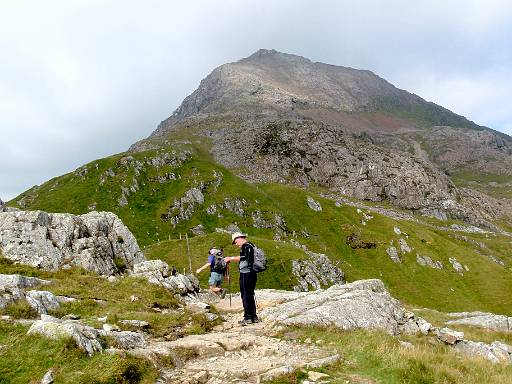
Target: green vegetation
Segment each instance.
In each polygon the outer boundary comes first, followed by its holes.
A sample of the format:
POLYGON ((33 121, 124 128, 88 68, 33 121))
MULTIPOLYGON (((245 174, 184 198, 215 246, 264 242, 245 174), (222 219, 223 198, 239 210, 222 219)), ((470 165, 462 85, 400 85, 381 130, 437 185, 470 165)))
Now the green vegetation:
POLYGON ((55 369, 55 384, 68 383, 89 383, 106 384, 123 383, 127 384, 144 383, 153 383, 158 376, 157 372, 148 361, 131 357, 123 357, 116 355, 103 353, 89 357, 83 352, 76 348, 74 341, 66 339, 56 341, 37 335, 27 335, 28 326, 0 322, 0 379, 0 383, 13 384, 38 383, 47 371, 51 368, 55 369))
MULTIPOLYGON (((379 331, 361 330, 348 332, 334 329, 302 328, 292 328, 282 332, 282 337, 303 340, 309 338, 314 343, 318 342, 333 349, 333 353, 339 353, 343 358, 340 362, 334 365, 320 369, 321 372, 328 374, 330 383, 422 383, 426 384, 467 383, 479 384, 484 383, 511 383, 512 371, 512 365, 494 364, 483 359, 475 358, 462 358, 451 348, 442 344, 431 343, 431 337, 423 336, 413 336, 403 337, 402 340, 413 344, 413 348, 407 348, 400 344, 400 339, 379 331)), ((274 380, 271 384, 300 383, 305 376, 304 372, 299 372, 274 380)))
MULTIPOLYGON (((294 238, 314 252, 327 254, 345 273, 348 281, 369 278, 381 278, 393 295, 410 305, 446 311, 481 310, 507 314, 512 314, 512 283, 510 266, 505 268, 491 261, 490 256, 499 257, 509 266, 512 262, 509 239, 504 236, 465 234, 465 240, 437 227, 448 224, 426 219, 421 222, 396 220, 365 210, 372 218, 362 225, 363 213, 349 205, 336 206, 332 200, 322 198, 323 189, 316 187, 306 190, 281 184, 268 184, 256 185, 247 183, 228 170, 216 164, 205 148, 206 143, 192 137, 178 137, 176 145, 162 149, 132 154, 133 160, 127 161, 125 153, 93 162, 77 171, 52 180, 16 198, 10 205, 23 204, 28 208, 81 214, 90 211, 89 205, 96 205, 96 210, 114 211, 132 231, 149 259, 163 259, 180 270, 189 270, 185 232, 189 235, 190 256, 193 270, 205 262, 208 249, 213 245, 226 247, 226 255, 236 254, 238 250, 230 244, 229 234, 216 233, 216 229, 235 223, 266 251, 270 261, 270 270, 259 276, 258 287, 290 288, 295 284, 291 275, 291 260, 307 257, 303 251, 286 242, 273 240, 276 231, 280 231, 284 240, 294 238), (194 205, 190 219, 180 221, 176 226, 160 218, 192 187, 203 187, 204 203, 194 205), (414 251, 404 255, 402 264, 394 264, 385 252, 392 242, 396 248, 401 237, 405 239, 414 251), (436 270, 416 264, 416 253, 444 263, 444 269, 436 270), (375 249, 353 249, 346 241, 347 236, 355 236, 361 240, 376 243, 375 249), (129 204, 121 208, 118 204, 122 187, 128 188, 135 183, 138 189, 127 197, 129 204), (448 258, 455 258, 470 270, 462 276, 455 273, 448 258), (307 196, 312 196, 322 203, 323 210, 317 213, 307 207, 307 196), (182 162, 171 161, 166 166, 161 160, 167 152, 171 158, 178 157, 185 151, 191 152, 182 162), (225 201, 242 201, 243 214, 224 207, 225 201), (202 223, 206 235, 193 237, 190 229, 202 223), (265 221, 264 228, 254 228, 254 218, 257 213, 265 221), (177 180, 168 179, 161 183, 157 179, 173 172, 177 180), (395 225, 408 235, 408 239, 393 232, 395 225), (215 204, 218 210, 213 214, 208 214, 206 209, 215 204), (222 182, 217 186, 215 173, 222 174, 222 182), (284 223, 276 225, 276 214, 284 223)), ((232 271, 232 289, 236 289, 236 266, 232 271)), ((203 273, 201 280, 206 287, 207 272, 203 273)))
POLYGON ((493 197, 500 198, 505 198, 512 199, 512 176, 477 172, 475 170, 463 169, 451 176, 452 181, 458 186, 473 188, 493 197))

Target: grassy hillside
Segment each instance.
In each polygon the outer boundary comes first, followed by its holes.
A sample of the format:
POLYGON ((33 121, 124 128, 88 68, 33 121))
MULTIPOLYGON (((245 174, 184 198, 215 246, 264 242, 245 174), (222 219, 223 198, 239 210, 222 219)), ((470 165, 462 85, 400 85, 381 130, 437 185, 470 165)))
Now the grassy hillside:
MULTIPOLYGON (((431 221, 420 222, 395 220, 366 210, 361 211, 347 204, 336 205, 334 201, 321 197, 322 189, 313 188, 309 191, 281 184, 250 185, 230 171, 216 164, 207 152, 205 143, 189 137, 162 149, 130 154, 121 154, 92 162, 74 172, 54 179, 17 197, 9 205, 52 212, 85 213, 92 209, 114 211, 133 232, 149 258, 160 258, 179 268, 188 268, 190 254, 193 270, 205 262, 206 252, 211 245, 226 246, 226 254, 234 254, 238 251, 230 244, 229 234, 214 231, 235 223, 265 249, 270 259, 270 270, 260 275, 259 287, 290 288, 295 284, 291 275, 291 260, 307 257, 302 250, 291 245, 290 238, 306 245, 311 251, 327 254, 345 272, 348 281, 366 278, 381 278, 393 294, 407 304, 446 311, 481 310, 512 314, 512 287, 510 239, 502 236, 458 233, 439 229, 447 223, 431 221), (193 188, 201 189, 204 201, 180 204, 184 219, 174 224, 169 219, 180 213, 180 209, 169 209, 193 188), (403 263, 395 264, 385 252, 391 243, 398 248, 399 239, 404 239, 413 250, 403 255, 403 263), (441 261, 445 267, 440 270, 420 266, 416 261, 417 254, 441 261), (357 248, 357 240, 347 245, 347 236, 377 244, 374 249, 357 248), (455 258, 469 269, 461 277, 451 266, 449 258, 455 258), (307 204, 307 196, 313 197, 322 204, 322 212, 312 211, 307 204), (206 235, 194 236, 190 230, 201 224, 206 235), (506 263, 506 268, 491 261, 490 256, 499 258, 506 263), (395 234, 393 227, 398 227, 409 236, 395 234), (184 233, 190 237, 188 254, 184 233), (120 207, 123 193, 128 204, 120 207), (273 240, 276 233, 281 237, 280 241, 273 240), (365 219, 363 215, 372 215, 372 219, 365 219)), ((206 283, 206 272, 201 278, 206 283)))

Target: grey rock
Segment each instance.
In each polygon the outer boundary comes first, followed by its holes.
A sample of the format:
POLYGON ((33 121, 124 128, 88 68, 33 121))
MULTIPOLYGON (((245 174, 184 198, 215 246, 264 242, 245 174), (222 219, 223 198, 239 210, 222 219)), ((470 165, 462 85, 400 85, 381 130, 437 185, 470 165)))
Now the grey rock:
POLYGON ((117 348, 128 350, 133 349, 142 348, 146 348, 147 344, 146 340, 143 334, 137 332, 127 331, 102 330, 98 332, 103 336, 111 337, 115 342, 117 348))
POLYGON ((402 233, 400 228, 396 227, 393 228, 395 234, 400 235, 402 233))
POLYGON ((400 251, 401 249, 402 254, 410 253, 412 250, 411 248, 406 241, 406 240, 401 238, 399 241, 400 251))
POLYGON ((57 298, 53 293, 46 291, 39 291, 34 290, 26 292, 26 299, 30 306, 36 310, 40 314, 48 314, 49 311, 58 309, 60 306, 59 302, 57 298))
POLYGON ((306 250, 305 252, 309 259, 301 260, 292 260, 292 274, 297 278, 297 285, 293 287, 295 291, 309 291, 310 289, 317 290, 332 284, 344 284, 344 273, 336 265, 335 266, 325 254, 319 254, 306 250))
POLYGON ((458 260, 454 258, 449 258, 449 262, 450 262, 454 270, 461 275, 463 275, 465 269, 460 262, 456 261, 458 260))
POLYGON ((512 346, 496 341, 490 344, 488 344, 481 342, 467 341, 465 340, 460 343, 458 343, 455 347, 456 350, 468 356, 473 357, 481 357, 486 359, 494 363, 504 362, 505 363, 512 363, 512 346))
POLYGON ((464 338, 464 333, 462 332, 455 331, 451 329, 447 328, 441 328, 437 333, 437 338, 441 341, 447 344, 453 345, 463 340, 464 338))
POLYGON ((322 211, 322 209, 321 204, 312 198, 313 197, 308 196, 307 199, 307 203, 310 209, 315 210, 313 211, 318 212, 322 211))
POLYGON ((41 384, 53 384, 55 379, 55 374, 54 369, 49 369, 45 374, 42 379, 40 383, 41 384))
POLYGON ((48 316, 42 315, 40 320, 34 322, 29 329, 28 334, 39 334, 52 339, 57 339, 65 337, 71 337, 79 348, 83 350, 90 356, 103 350, 103 346, 99 339, 99 332, 93 328, 71 320, 61 320, 48 316))
POLYGON ((33 288, 43 285, 46 285, 51 283, 50 281, 37 278, 33 277, 29 277, 16 274, 12 275, 0 274, 0 288, 16 288, 20 289, 33 288))
POLYGON ((170 221, 174 225, 175 225, 183 221, 189 220, 193 215, 198 205, 203 205, 205 197, 201 189, 199 188, 192 188, 185 192, 184 196, 174 201, 174 203, 168 210, 165 214, 161 215, 161 219, 165 221, 170 221))
POLYGON ((198 224, 198 225, 192 228, 191 227, 191 232, 195 235, 197 236, 206 234, 205 233, 205 230, 203 225, 202 224, 198 224))
POLYGON ((193 294, 199 290, 199 282, 195 276, 191 275, 186 276, 179 273, 170 277, 168 264, 161 260, 152 260, 139 263, 135 265, 131 276, 144 278, 149 282, 153 284, 159 285, 167 289, 173 293, 182 295, 193 294))
POLYGON ((115 214, 108 212, 90 212, 84 215, 77 216, 69 214, 55 213, 48 213, 39 211, 0 212, 0 247, 5 257, 15 262, 52 271, 73 266, 78 266, 101 275, 111 275, 119 272, 113 259, 119 259, 129 270, 135 264, 146 259, 137 244, 135 237, 115 214))
POLYGON ((132 327, 137 328, 144 329, 149 327, 149 323, 145 321, 141 320, 119 320, 118 322, 121 324, 132 327))
MULTIPOLYGON (((452 320, 447 321, 447 324, 461 325, 465 325, 474 326, 491 330, 496 331, 508 332, 512 332, 512 317, 508 317, 504 315, 499 315, 490 313, 475 312, 471 313, 461 313, 460 319, 452 320)), ((457 316, 457 314, 451 314, 453 315, 457 316)))
POLYGON ((294 297, 288 294, 288 300, 271 308, 266 308, 261 311, 262 318, 286 325, 321 326, 333 326, 347 330, 359 328, 382 329, 393 335, 399 334, 402 327, 412 319, 407 317, 399 302, 388 293, 381 280, 364 280, 344 285, 334 285, 327 289, 304 293, 294 297))
POLYGON ((422 265, 423 266, 427 266, 434 269, 443 269, 443 263, 440 261, 433 261, 430 257, 426 256, 422 256, 418 254, 417 255, 416 260, 418 264, 422 265))
POLYGON ((402 261, 398 254, 398 253, 397 249, 393 246, 391 246, 386 249, 387 256, 388 255, 394 263, 401 263, 402 261))

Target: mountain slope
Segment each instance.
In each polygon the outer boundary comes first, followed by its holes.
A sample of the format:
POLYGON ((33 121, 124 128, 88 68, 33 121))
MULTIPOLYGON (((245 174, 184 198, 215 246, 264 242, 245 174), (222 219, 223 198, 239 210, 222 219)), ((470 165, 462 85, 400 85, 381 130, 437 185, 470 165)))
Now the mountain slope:
POLYGON ((512 215, 511 201, 499 199, 509 196, 501 190, 512 182, 512 138, 478 125, 441 107, 395 87, 371 72, 313 62, 302 57, 269 50, 261 50, 247 58, 217 67, 167 120, 162 122, 149 138, 133 145, 131 151, 158 147, 166 138, 183 132, 209 138, 212 142, 212 153, 216 161, 226 167, 238 170, 238 174, 252 182, 282 181, 301 186, 318 185, 356 198, 373 201, 388 201, 398 206, 441 218, 449 217, 496 230, 493 222, 504 220, 510 222, 512 215), (479 183, 488 175, 499 177, 504 183, 490 186, 479 183), (467 173, 476 171, 475 180, 467 179, 467 173), (485 196, 482 203, 482 192, 491 194, 494 198, 485 196))

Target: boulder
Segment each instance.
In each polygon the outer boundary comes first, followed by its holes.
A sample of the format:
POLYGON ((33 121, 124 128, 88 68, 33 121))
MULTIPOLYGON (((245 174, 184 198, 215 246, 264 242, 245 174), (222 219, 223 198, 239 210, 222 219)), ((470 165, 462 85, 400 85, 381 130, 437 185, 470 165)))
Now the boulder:
MULTIPOLYGON (((327 289, 305 293, 294 297, 284 292, 285 301, 272 307, 264 309, 261 313, 261 318, 287 325, 316 326, 332 326, 346 330, 361 328, 382 329, 393 335, 399 334, 408 327, 408 323, 416 320, 406 315, 399 302, 390 295, 381 280, 363 280, 343 285, 334 285, 327 289)), ((280 291, 272 291, 276 294, 280 291)))
POLYGON ((451 329, 447 328, 443 328, 437 331, 437 338, 441 341, 447 344, 454 345, 464 339, 464 333, 462 332, 455 331, 451 329))
POLYGON ((427 266, 434 269, 443 269, 443 263, 440 261, 433 261, 430 257, 417 254, 416 260, 419 265, 423 266, 427 266))
POLYGON ((136 264, 146 259, 137 244, 135 237, 115 214, 110 212, 91 212, 79 216, 63 213, 48 213, 41 211, 19 211, 17 212, 0 212, 0 247, 5 257, 15 262, 52 271, 74 266, 78 266, 101 275, 109 276, 120 272, 118 264, 129 270, 136 264))
POLYGON ((307 198, 307 203, 310 209, 311 209, 316 212, 318 212, 322 211, 322 208, 320 203, 311 197, 309 195, 307 198))
POLYGON ((40 320, 34 322, 29 329, 28 334, 39 334, 52 339, 56 339, 70 337, 74 340, 77 346, 91 356, 95 353, 103 350, 103 346, 99 339, 100 333, 95 329, 72 320, 62 320, 46 315, 42 315, 40 320))
POLYGON ((161 286, 176 294, 185 295, 199 291, 199 281, 195 276, 191 275, 186 276, 178 273, 174 275, 169 275, 169 268, 168 264, 161 260, 151 260, 149 261, 145 261, 135 265, 133 271, 131 272, 131 276, 136 277, 140 277, 148 280, 150 283, 161 286))
POLYGON ((26 299, 29 305, 33 308, 40 314, 48 314, 49 311, 58 309, 60 305, 58 300, 56 296, 52 293, 47 291, 40 291, 32 290, 25 293, 26 299))
POLYGON ((16 288, 21 289, 32 288, 37 287, 41 285, 46 285, 51 283, 50 281, 37 278, 33 277, 29 277, 16 274, 12 275, 0 274, 0 288, 16 288))
POLYGON ((396 263, 400 263, 402 262, 401 259, 398 254, 396 247, 392 246, 391 246, 386 249, 387 256, 388 255, 391 259, 392 261, 396 263))
POLYGON ((114 346, 120 349, 131 350, 129 349, 146 348, 147 344, 146 340, 143 334, 137 332, 125 331, 112 331, 100 330, 99 333, 103 336, 109 337, 113 339, 116 345, 114 346))

